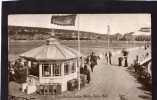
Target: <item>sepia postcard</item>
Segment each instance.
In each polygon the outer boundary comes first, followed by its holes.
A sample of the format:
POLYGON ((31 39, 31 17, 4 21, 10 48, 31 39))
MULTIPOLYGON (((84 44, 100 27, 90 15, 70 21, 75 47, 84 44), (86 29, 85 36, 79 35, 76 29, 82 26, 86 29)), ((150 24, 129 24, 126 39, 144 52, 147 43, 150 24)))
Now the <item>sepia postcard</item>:
POLYGON ((99 14, 59 14, 61 13, 55 14, 9 14, 8 17, 8 100, 152 100, 152 63, 151 27, 151 13, 121 13, 109 14, 105 13, 99 14))

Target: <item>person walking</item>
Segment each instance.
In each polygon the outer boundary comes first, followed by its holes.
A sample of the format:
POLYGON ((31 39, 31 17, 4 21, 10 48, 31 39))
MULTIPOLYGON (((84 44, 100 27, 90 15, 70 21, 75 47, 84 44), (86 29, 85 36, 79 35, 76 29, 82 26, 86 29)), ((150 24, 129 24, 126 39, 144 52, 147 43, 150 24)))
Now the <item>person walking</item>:
POLYGON ((84 73, 87 77, 87 83, 89 84, 91 79, 90 74, 90 72, 86 64, 85 63, 84 69, 84 73))
POLYGON ((108 55, 106 51, 105 56, 106 62, 108 65, 108 55))
POLYGON ((85 60, 85 63, 88 64, 89 64, 90 60, 90 55, 88 55, 85 60))
POLYGON ((112 60, 111 57, 112 59, 112 54, 110 50, 109 52, 109 64, 112 64, 112 60))
POLYGON ((118 57, 118 66, 122 66, 123 57, 122 59, 122 57, 118 57))
POLYGON ((80 67, 80 74, 84 74, 84 68, 82 67, 80 67))
POLYGON ((90 65, 92 73, 95 66, 96 64, 97 66, 97 57, 96 57, 94 52, 93 51, 90 57, 90 65))
POLYGON ((124 62, 124 67, 128 67, 128 61, 126 55, 124 58, 125 64, 124 62))

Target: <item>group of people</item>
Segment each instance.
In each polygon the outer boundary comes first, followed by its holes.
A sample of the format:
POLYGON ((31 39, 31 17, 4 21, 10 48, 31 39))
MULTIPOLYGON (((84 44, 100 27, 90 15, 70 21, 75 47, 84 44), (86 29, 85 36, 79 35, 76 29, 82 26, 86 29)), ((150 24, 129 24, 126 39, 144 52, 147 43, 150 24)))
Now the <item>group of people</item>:
POLYGON ((151 61, 148 61, 142 64, 139 63, 139 56, 137 55, 133 65, 132 65, 136 74, 138 77, 139 78, 146 80, 148 82, 150 82, 152 77, 152 66, 151 61))
MULTIPOLYGON (((97 62, 98 58, 99 59, 101 58, 98 56, 96 56, 95 52, 91 52, 86 58, 85 60, 84 67, 81 67, 80 70, 81 74, 83 74, 87 75, 87 83, 89 83, 91 78, 90 77, 90 72, 93 72, 95 67, 98 63, 97 62)), ((124 59, 124 67, 127 67, 128 65, 128 51, 124 49, 122 51, 122 56, 118 58, 119 62, 119 66, 122 66, 122 62, 124 59)), ((113 52, 109 51, 105 53, 105 57, 106 63, 111 65, 112 63, 112 53, 113 52)))
POLYGON ((25 81, 26 77, 26 64, 23 64, 21 60, 22 59, 19 59, 15 60, 15 62, 12 62, 8 61, 8 73, 9 71, 8 78, 9 76, 9 81, 16 81, 21 82, 25 81))
POLYGON ((135 71, 139 76, 140 77, 144 78, 145 79, 151 79, 152 75, 152 71, 151 73, 152 69, 151 60, 145 60, 151 56, 150 46, 149 45, 145 45, 144 51, 145 50, 143 55, 139 56, 140 55, 136 55, 136 59, 134 61, 133 67, 135 71), (142 63, 140 63, 140 61, 145 61, 142 63))
MULTIPOLYGON (((122 62, 124 61, 124 67, 127 67, 128 65, 128 51, 124 49, 123 48, 121 54, 122 52, 122 56, 118 57, 118 66, 123 66, 122 62)), ((105 57, 106 63, 111 65, 112 63, 112 53, 113 52, 109 51, 105 53, 105 57)))
POLYGON ((94 67, 98 64, 97 61, 97 60, 101 58, 98 56, 96 56, 95 52, 91 52, 91 54, 90 54, 85 58, 85 62, 83 67, 80 68, 80 74, 83 74, 87 76, 87 83, 90 83, 91 77, 90 72, 93 72, 94 71, 94 67))
POLYGON ((97 60, 101 58, 98 56, 96 56, 95 52, 91 52, 91 54, 86 57, 85 62, 85 66, 90 66, 92 73, 94 71, 94 67, 98 64, 97 61, 97 60))
POLYGON ((126 49, 122 49, 122 57, 121 55, 118 59, 119 64, 118 62, 118 66, 121 66, 128 67, 128 53, 129 53, 126 49), (122 62, 124 59, 124 64, 122 64, 122 62))

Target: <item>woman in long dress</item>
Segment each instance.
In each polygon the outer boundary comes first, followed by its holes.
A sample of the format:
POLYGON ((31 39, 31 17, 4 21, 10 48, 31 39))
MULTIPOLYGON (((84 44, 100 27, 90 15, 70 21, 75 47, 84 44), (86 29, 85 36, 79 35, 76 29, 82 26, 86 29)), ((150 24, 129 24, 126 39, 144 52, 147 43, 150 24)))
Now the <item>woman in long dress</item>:
POLYGON ((91 79, 90 76, 90 72, 86 64, 84 67, 84 73, 87 77, 87 83, 89 84, 91 79))

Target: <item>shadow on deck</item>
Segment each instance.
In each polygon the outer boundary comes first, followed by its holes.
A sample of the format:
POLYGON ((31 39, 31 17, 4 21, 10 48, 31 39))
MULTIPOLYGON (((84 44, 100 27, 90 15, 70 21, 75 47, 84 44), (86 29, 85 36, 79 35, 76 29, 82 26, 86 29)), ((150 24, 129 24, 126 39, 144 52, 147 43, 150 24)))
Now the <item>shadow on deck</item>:
POLYGON ((149 100, 153 99, 151 98, 152 96, 152 83, 149 82, 149 80, 144 79, 140 77, 138 77, 140 76, 136 74, 138 73, 135 73, 134 69, 132 67, 128 67, 127 70, 131 76, 132 75, 136 80, 136 82, 141 84, 141 86, 140 87, 136 87, 139 89, 145 91, 144 94, 146 95, 139 95, 139 97, 143 99, 149 100))

